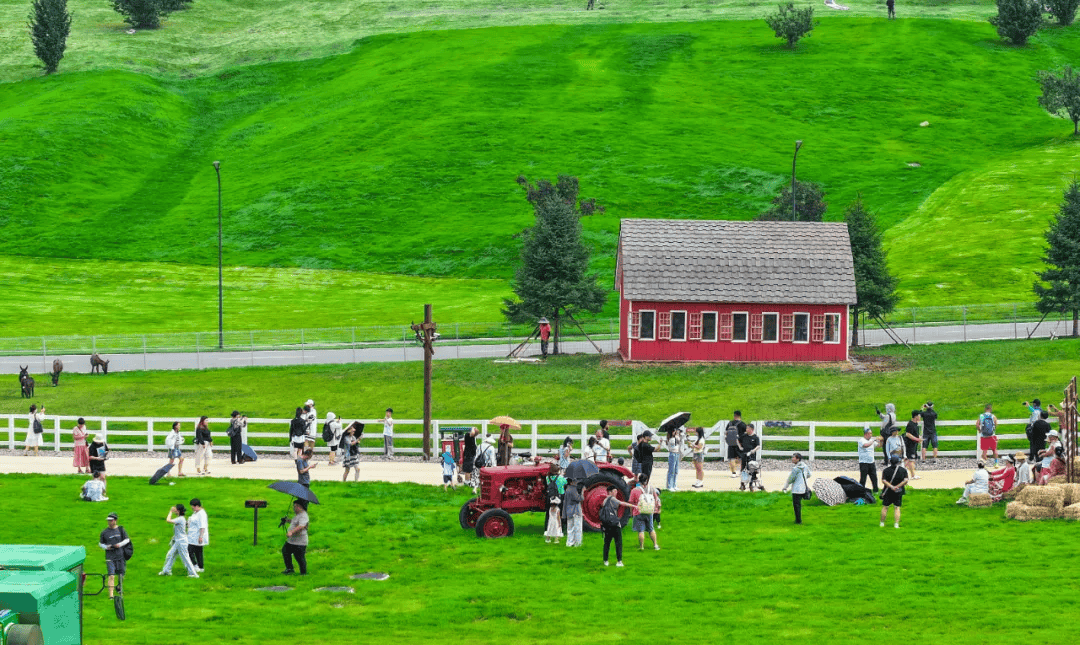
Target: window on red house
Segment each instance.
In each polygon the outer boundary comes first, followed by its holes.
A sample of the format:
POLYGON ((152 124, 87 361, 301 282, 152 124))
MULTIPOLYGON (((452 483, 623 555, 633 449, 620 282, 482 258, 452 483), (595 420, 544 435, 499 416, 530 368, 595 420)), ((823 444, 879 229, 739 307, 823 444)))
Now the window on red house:
POLYGON ((792 342, 794 335, 794 314, 783 314, 781 317, 781 342, 792 342))
POLYGON ((640 311, 640 331, 639 340, 655 340, 655 311, 640 311))
POLYGON ((689 313, 689 321, 688 340, 694 341, 698 341, 702 339, 702 313, 689 313))
POLYGON ((705 341, 717 341, 717 314, 714 312, 707 312, 702 314, 702 334, 701 339, 705 341))
POLYGON ((754 342, 759 342, 762 340, 763 316, 762 314, 751 314, 750 340, 754 342))
POLYGON ((671 314, 672 324, 671 335, 671 339, 681 341, 686 340, 686 331, 687 316, 685 311, 673 311, 671 314))
POLYGON ((824 343, 840 343, 840 331, 839 327, 841 318, 840 314, 825 314, 824 343))
POLYGON ((658 339, 663 340, 671 340, 672 335, 671 330, 672 325, 671 318, 671 312, 659 312, 658 321, 658 339))
POLYGON ((629 338, 638 338, 640 331, 641 316, 640 312, 631 312, 630 315, 628 333, 629 338))
POLYGON ((804 343, 809 342, 809 336, 810 318, 809 314, 803 313, 794 314, 794 342, 799 343, 804 343))
POLYGON ((779 338, 779 315, 776 313, 765 313, 763 316, 763 333, 762 338, 763 342, 777 342, 779 338))
POLYGON ((732 338, 733 316, 729 313, 724 313, 719 315, 720 333, 720 340, 725 341, 730 341, 732 338))
POLYGON ((736 342, 747 342, 748 322, 748 314, 744 312, 740 312, 738 313, 733 313, 733 329, 732 340, 736 342))
POLYGON ((816 314, 812 316, 811 335, 811 342, 823 342, 825 337, 825 316, 823 315, 816 314))

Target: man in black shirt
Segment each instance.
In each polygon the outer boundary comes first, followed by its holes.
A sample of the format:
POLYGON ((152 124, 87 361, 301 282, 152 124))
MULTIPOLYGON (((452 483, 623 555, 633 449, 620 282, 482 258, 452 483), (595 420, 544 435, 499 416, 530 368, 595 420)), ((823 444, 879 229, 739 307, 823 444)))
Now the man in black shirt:
POLYGON ((747 426, 741 419, 741 411, 735 409, 733 419, 729 421, 725 429, 725 441, 728 447, 728 451, 727 456, 732 478, 737 476, 735 463, 739 458, 739 441, 745 435, 747 426))
POLYGON ((919 450, 921 443, 919 424, 920 410, 912 410, 911 415, 911 419, 907 422, 903 437, 905 449, 905 460, 904 465, 912 479, 918 479, 915 468, 916 463, 919 457, 919 450))
POLYGON ((921 456, 924 461, 926 460, 926 448, 932 444, 933 450, 933 459, 935 463, 938 455, 938 440, 936 428, 936 422, 938 415, 934 409, 932 401, 927 401, 923 406, 920 416, 923 424, 922 447, 921 456))
POLYGON ((301 458, 303 451, 307 424, 304 418, 304 411, 302 407, 297 407, 295 413, 295 417, 291 420, 289 433, 290 437, 290 444, 294 451, 294 457, 297 459, 301 458))
POLYGON ((458 475, 458 479, 459 483, 464 483, 467 477, 471 482, 476 454, 476 438, 480 429, 473 427, 464 435, 461 463, 458 475))
POLYGON ((110 598, 114 598, 115 576, 126 574, 126 561, 123 554, 123 547, 128 544, 130 540, 123 528, 118 526, 118 517, 116 513, 110 513, 107 517, 107 528, 100 533, 99 542, 99 547, 105 551, 105 556, 108 576, 107 583, 110 598))
POLYGON ((754 460, 761 444, 760 438, 756 434, 754 426, 751 424, 746 425, 746 431, 739 440, 740 455, 741 461, 741 479, 740 490, 746 490, 747 483, 749 480, 748 462, 754 460))
POLYGON ((1028 429, 1029 449, 1030 447, 1029 457, 1033 464, 1038 457, 1038 453, 1046 448, 1046 440, 1051 427, 1047 420, 1049 415, 1048 411, 1040 410, 1040 418, 1031 424, 1028 429))
POLYGON ((902 499, 905 491, 905 486, 908 481, 908 474, 905 468, 901 466, 899 457, 893 455, 890 460, 890 466, 883 471, 882 478, 883 493, 881 498, 882 508, 880 519, 880 526, 885 527, 889 505, 894 507, 894 528, 900 529, 902 499))
POLYGON ((640 435, 637 443, 634 448, 634 459, 640 464, 642 477, 651 478, 653 467, 653 459, 654 447, 650 445, 652 435, 651 431, 646 430, 640 435))

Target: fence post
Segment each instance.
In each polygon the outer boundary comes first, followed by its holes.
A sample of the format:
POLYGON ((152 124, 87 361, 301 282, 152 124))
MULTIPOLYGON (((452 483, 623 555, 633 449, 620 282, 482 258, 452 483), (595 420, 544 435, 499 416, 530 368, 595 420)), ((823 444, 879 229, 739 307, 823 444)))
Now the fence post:
POLYGON ((15 424, 14 415, 10 415, 8 418, 8 430, 9 436, 8 438, 9 450, 15 451, 15 424))
POLYGON ((355 325, 352 328, 352 362, 356 363, 356 336, 355 325))
POLYGON ((962 309, 963 329, 963 341, 966 342, 966 317, 967 307, 963 305, 962 309))
POLYGON ((402 341, 403 357, 403 361, 407 361, 407 354, 406 350, 407 334, 406 328, 402 327, 402 341))
POLYGON ((60 454, 61 450, 61 425, 59 417, 54 417, 54 436, 55 452, 60 454))
POLYGON ((304 329, 301 329, 300 332, 301 347, 302 353, 301 352, 302 360, 302 364, 306 364, 305 347, 304 329))
POLYGON ((249 335, 250 357, 250 362, 251 366, 254 366, 254 331, 249 329, 249 335))
POLYGON ((48 372, 47 363, 47 350, 46 339, 43 335, 42 340, 42 359, 43 371, 48 372))
POLYGON ((812 464, 816 459, 816 425, 812 422, 809 427, 809 444, 808 448, 809 456, 809 460, 812 464))
POLYGON ((101 423, 101 433, 105 436, 106 440, 106 444, 107 442, 107 420, 106 418, 102 418, 101 423))
POLYGON ((96 336, 92 336, 92 353, 96 353, 96 336))
POLYGON ((537 424, 534 420, 531 425, 531 452, 534 457, 538 455, 538 449, 537 424))
POLYGON ((199 332, 195 332, 196 350, 196 365, 198 370, 200 367, 200 342, 199 340, 200 336, 199 332))
POLYGON ((917 341, 916 338, 916 310, 913 306, 912 311, 912 335, 913 333, 912 341, 915 345, 917 341))
POLYGON ((148 452, 154 452, 154 441, 153 436, 154 424, 154 420, 151 418, 147 420, 147 446, 148 452))
POLYGON ((1014 326, 1014 339, 1018 339, 1017 311, 1017 305, 1014 303, 1013 307, 1014 311, 1013 310, 1014 326))
POLYGON ((579 458, 582 458, 584 453, 584 449, 587 444, 588 438, 587 431, 587 423, 583 422, 581 425, 581 438, 580 447, 578 453, 579 458))
POLYGON ((142 337, 143 341, 144 359, 144 371, 147 370, 147 342, 145 333, 142 337))

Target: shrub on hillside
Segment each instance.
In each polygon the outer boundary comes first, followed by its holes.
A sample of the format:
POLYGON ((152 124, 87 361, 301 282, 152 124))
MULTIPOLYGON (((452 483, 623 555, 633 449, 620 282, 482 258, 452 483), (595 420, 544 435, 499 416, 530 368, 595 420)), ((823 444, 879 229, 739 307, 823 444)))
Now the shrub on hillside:
POLYGON ((1044 70, 1038 73, 1038 79, 1043 93, 1038 100, 1039 104, 1049 113, 1055 115, 1066 115, 1074 124, 1074 135, 1080 135, 1080 75, 1076 74, 1070 66, 1066 65, 1062 73, 1058 75, 1044 70))
POLYGON ((31 39, 36 55, 44 65, 46 74, 56 73, 60 61, 64 55, 71 24, 71 16, 67 9, 67 0, 35 0, 29 24, 31 39))
POLYGON ((1042 24, 1042 4, 1035 0, 997 0, 998 14, 989 18, 989 22, 995 26, 999 36, 1017 45, 1025 45, 1028 38, 1036 33, 1042 24))
POLYGON ((162 0, 164 8, 170 12, 184 10, 189 8, 193 0, 162 0))
POLYGON ((770 208, 757 216, 756 221, 793 221, 793 215, 795 221, 819 222, 823 220, 823 216, 827 209, 824 192, 820 185, 813 182, 795 181, 795 204, 793 204, 790 185, 785 184, 782 188, 781 193, 772 200, 770 208))
POLYGON ((1080 0, 1045 0, 1045 5, 1061 26, 1068 26, 1074 21, 1078 8, 1080 8, 1080 0))
POLYGON ((809 6, 804 9, 797 9, 791 1, 784 5, 778 5, 777 13, 768 15, 765 20, 777 37, 786 39, 788 47, 794 47, 800 38, 809 34, 813 27, 813 7, 809 6))
POLYGON ((174 4, 174 0, 113 0, 114 10, 124 16, 124 21, 133 27, 139 29, 158 29, 161 25, 161 21, 172 11, 170 7, 174 4))

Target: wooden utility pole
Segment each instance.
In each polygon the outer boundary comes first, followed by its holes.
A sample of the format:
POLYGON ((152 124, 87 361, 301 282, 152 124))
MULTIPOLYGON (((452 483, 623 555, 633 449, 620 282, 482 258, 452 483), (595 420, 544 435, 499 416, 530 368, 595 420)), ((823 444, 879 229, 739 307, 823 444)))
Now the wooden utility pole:
POLYGON ((423 333, 422 340, 424 351, 424 391, 423 412, 424 416, 423 439, 423 448, 425 459, 431 459, 431 391, 433 344, 434 336, 437 326, 432 319, 432 304, 424 304, 424 322, 419 325, 414 324, 410 326, 414 332, 423 333))
POLYGON ((1080 474, 1077 470, 1075 463, 1078 452, 1077 446, 1078 436, 1078 400, 1077 379, 1074 375, 1064 392, 1064 405, 1065 421, 1061 429, 1064 436, 1066 449, 1066 474, 1068 483, 1080 483, 1080 474))

